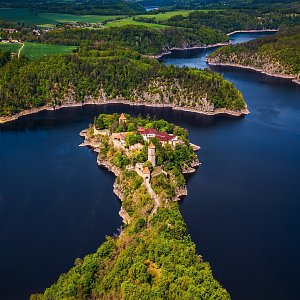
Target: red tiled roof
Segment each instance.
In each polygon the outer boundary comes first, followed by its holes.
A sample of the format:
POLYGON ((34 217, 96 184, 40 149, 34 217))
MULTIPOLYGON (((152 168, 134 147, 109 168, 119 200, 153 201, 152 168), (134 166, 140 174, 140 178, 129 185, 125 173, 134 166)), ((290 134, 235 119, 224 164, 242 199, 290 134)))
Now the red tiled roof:
POLYGON ((167 133, 162 132, 158 132, 156 136, 156 138, 160 139, 159 140, 167 142, 173 139, 175 137, 173 136, 172 136, 167 133))
POLYGON ((149 148, 155 148, 154 144, 151 142, 149 146, 149 148))
POLYGON ((124 113, 121 114, 119 119, 122 120, 126 120, 126 115, 125 117, 124 113))
POLYGON ((143 170, 143 174, 150 174, 150 171, 148 167, 145 167, 143 170))
POLYGON ((151 128, 149 129, 145 129, 141 127, 137 129, 142 135, 146 135, 150 134, 152 135, 154 134, 159 140, 163 142, 167 142, 176 137, 174 136, 164 132, 159 132, 155 129, 151 128))

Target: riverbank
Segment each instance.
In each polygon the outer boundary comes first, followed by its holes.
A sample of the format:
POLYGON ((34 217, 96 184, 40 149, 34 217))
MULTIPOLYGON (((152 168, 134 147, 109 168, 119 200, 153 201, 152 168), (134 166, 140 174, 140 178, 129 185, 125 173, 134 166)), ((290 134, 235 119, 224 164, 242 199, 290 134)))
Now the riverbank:
MULTIPOLYGON (((86 129, 81 131, 79 135, 83 138, 84 138, 84 142, 78 146, 83 147, 87 147, 91 149, 98 154, 99 152, 99 148, 101 144, 93 141, 89 141, 87 138, 87 131, 86 129)), ((114 174, 117 178, 121 173, 121 170, 115 166, 110 163, 109 161, 101 160, 97 156, 97 164, 102 167, 103 167, 114 174)), ((119 212, 119 215, 122 219, 124 224, 128 224, 132 221, 129 215, 123 206, 121 205, 119 212)), ((119 198, 122 203, 123 199, 123 194, 115 180, 113 187, 113 191, 115 195, 119 198)))
POLYGON ((82 103, 70 103, 55 107, 51 106, 45 106, 37 108, 28 109, 11 116, 0 117, 0 125, 3 124, 14 121, 24 116, 38 113, 44 111, 52 111, 61 109, 65 108, 78 107, 82 107, 88 105, 99 105, 120 104, 134 106, 141 106, 163 108, 170 108, 175 110, 179 110, 187 112, 191 112, 210 116, 222 114, 239 117, 250 113, 247 108, 239 111, 233 111, 226 109, 217 109, 213 111, 201 111, 193 108, 183 107, 177 107, 171 104, 154 104, 139 102, 134 103, 126 100, 112 100, 108 101, 89 101, 82 103))
MULTIPOLYGON (((168 51, 161 53, 157 55, 151 55, 146 57, 148 57, 156 59, 159 59, 167 55, 172 54, 173 49, 174 50, 177 51, 181 51, 197 49, 206 49, 218 47, 231 45, 231 41, 228 41, 228 42, 212 44, 207 45, 203 45, 187 47, 173 47, 168 50, 168 51)), ((277 32, 280 30, 278 29, 265 29, 257 30, 253 29, 255 30, 239 30, 228 33, 225 35, 229 36, 233 35, 237 33, 254 33, 273 32, 277 32)))
POLYGON ((228 36, 238 33, 256 33, 271 32, 277 32, 280 30, 278 29, 263 29, 259 30, 239 30, 228 33, 227 32, 227 36, 228 36))
POLYGON ((206 49, 218 47, 225 46, 227 46, 231 44, 230 40, 229 42, 220 43, 205 45, 194 46, 188 47, 173 47, 168 50, 168 51, 161 53, 157 55, 147 55, 147 57, 157 59, 159 59, 167 55, 172 54, 172 51, 183 51, 197 49, 206 49))
POLYGON ((291 80, 293 83, 300 84, 300 80, 298 80, 296 76, 288 74, 283 74, 269 73, 261 69, 249 66, 242 65, 238 64, 228 63, 219 63, 209 62, 207 59, 207 63, 208 65, 217 66, 231 67, 235 68, 246 69, 254 71, 268 76, 285 79, 291 80))

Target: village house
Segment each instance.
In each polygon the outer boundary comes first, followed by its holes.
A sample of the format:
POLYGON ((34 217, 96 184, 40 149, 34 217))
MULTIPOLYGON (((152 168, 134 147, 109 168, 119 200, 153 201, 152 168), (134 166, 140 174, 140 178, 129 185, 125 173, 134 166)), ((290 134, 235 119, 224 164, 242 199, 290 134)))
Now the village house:
POLYGON ((126 145, 125 138, 128 133, 126 132, 122 132, 118 133, 112 133, 111 135, 111 139, 115 147, 125 147, 126 145))
POLYGON ((143 144, 139 143, 132 145, 129 146, 129 150, 131 151, 136 150, 142 150, 144 146, 143 144))
POLYGON ((10 34, 19 32, 15 29, 13 28, 4 28, 3 30, 6 32, 10 33, 10 34))

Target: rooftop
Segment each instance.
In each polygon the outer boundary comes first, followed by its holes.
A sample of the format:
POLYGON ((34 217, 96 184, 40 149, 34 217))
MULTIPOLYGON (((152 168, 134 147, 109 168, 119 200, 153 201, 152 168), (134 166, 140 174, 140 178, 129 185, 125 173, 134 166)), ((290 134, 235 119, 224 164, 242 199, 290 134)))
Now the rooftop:
POLYGON ((155 148, 154 144, 151 142, 149 146, 149 148, 153 148, 151 149, 155 148))
POLYGON ((143 172, 143 174, 150 174, 150 171, 148 167, 144 167, 143 172))
POLYGON ((125 117, 124 113, 121 114, 119 119, 122 120, 126 120, 126 115, 125 117))

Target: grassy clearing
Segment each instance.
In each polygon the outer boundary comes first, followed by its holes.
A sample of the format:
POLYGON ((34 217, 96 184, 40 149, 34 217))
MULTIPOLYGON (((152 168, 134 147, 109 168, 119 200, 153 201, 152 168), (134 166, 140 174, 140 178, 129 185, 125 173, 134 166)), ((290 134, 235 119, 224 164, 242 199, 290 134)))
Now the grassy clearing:
MULTIPOLYGON (((133 17, 128 17, 121 20, 117 20, 110 22, 105 25, 105 27, 121 26, 130 25, 143 25, 149 28, 158 29, 165 28, 166 26, 165 25, 148 23, 141 22, 137 22, 133 20, 133 17)), ((174 16, 179 15, 186 16, 192 12, 196 11, 194 10, 177 10, 179 11, 174 11, 161 13, 152 15, 151 14, 147 15, 139 15, 135 17, 139 17, 154 18, 158 21, 166 20, 169 19, 174 16)), ((200 11, 207 12, 212 10, 202 10, 200 11)))
POLYGON ((141 25, 145 26, 149 28, 155 29, 159 29, 167 27, 167 26, 159 24, 147 23, 134 21, 132 16, 121 20, 117 20, 110 22, 105 25, 105 27, 113 27, 117 26, 117 27, 129 25, 141 25))
POLYGON ((38 44, 26 42, 24 47, 21 52, 21 54, 25 55, 27 57, 32 60, 38 59, 44 56, 52 54, 64 54, 72 52, 72 51, 78 47, 74 46, 55 45, 43 44, 38 44))
POLYGON ((176 15, 179 15, 186 16, 190 13, 196 11, 194 10, 180 10, 176 11, 173 11, 162 13, 157 14, 153 15, 142 15, 143 17, 147 17, 154 18, 159 21, 160 20, 166 20, 176 15))
POLYGON ((63 23, 82 22, 86 22, 95 23, 102 22, 109 19, 114 19, 118 17, 125 17, 123 16, 108 16, 88 15, 73 15, 69 14, 49 13, 41 13, 38 15, 44 19, 49 20, 53 23, 63 23))
POLYGON ((25 8, 0 8, 0 19, 3 20, 10 22, 14 22, 16 23, 18 22, 28 24, 30 25, 35 24, 39 24, 46 23, 46 20, 41 17, 37 14, 32 12, 29 10, 25 8))
POLYGON ((114 19, 118 17, 123 17, 121 16, 108 16, 86 15, 73 15, 69 14, 49 13, 34 13, 29 10, 25 8, 0 8, 0 20, 4 20, 17 23, 17 22, 24 23, 30 25, 36 25, 42 27, 53 27, 55 24, 60 23, 85 22, 95 23, 104 21, 108 19, 114 19))
POLYGON ((10 51, 12 53, 17 53, 22 45, 23 44, 18 43, 14 44, 10 43, 0 43, 0 50, 3 51, 10 51))

